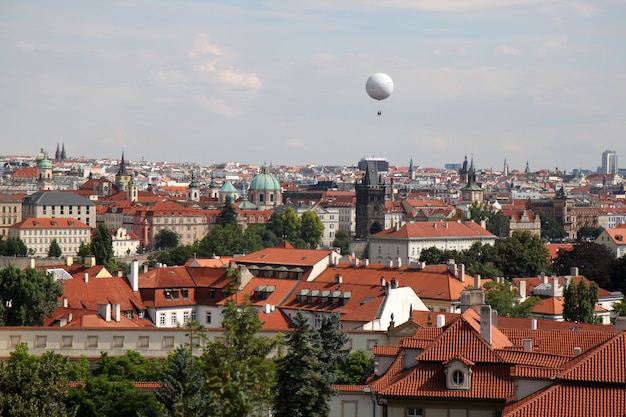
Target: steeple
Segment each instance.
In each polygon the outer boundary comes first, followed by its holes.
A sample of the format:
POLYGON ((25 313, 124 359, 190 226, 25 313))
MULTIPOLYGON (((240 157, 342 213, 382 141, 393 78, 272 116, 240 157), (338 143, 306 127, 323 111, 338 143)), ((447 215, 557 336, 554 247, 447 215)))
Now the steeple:
POLYGON ((504 160, 503 174, 504 176, 508 176, 509 174, 509 168, 507 163, 506 156, 504 160))
POLYGON ((526 174, 530 173, 528 159, 526 163, 525 172, 526 174))
POLYGON ((410 180, 414 180, 415 178, 415 174, 414 169, 412 156, 411 155, 410 161, 408 175, 409 173, 409 178, 410 180))
POLYGON ((67 157, 66 154, 64 143, 63 142, 61 153, 61 160, 64 161, 65 161, 67 157))
POLYGON ((55 159, 56 161, 60 161, 62 159, 61 152, 59 147, 59 143, 57 141, 57 145, 55 155, 55 159))
POLYGON ((190 201, 199 201, 200 198, 199 193, 199 188, 196 180, 195 171, 192 170, 191 175, 191 179, 187 192, 187 200, 190 201))

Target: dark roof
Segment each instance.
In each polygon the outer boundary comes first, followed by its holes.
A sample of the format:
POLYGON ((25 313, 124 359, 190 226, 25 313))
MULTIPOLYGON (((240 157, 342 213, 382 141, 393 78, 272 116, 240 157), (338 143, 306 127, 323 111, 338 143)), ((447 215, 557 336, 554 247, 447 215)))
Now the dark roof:
POLYGON ((95 206, 95 203, 77 194, 71 192, 49 191, 40 191, 26 197, 24 200, 24 205, 41 205, 58 206, 62 205, 69 206, 95 206))

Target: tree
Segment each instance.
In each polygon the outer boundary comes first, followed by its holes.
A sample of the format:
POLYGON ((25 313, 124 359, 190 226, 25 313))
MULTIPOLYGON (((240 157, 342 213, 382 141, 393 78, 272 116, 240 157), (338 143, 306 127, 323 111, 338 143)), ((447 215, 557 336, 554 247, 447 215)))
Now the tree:
POLYGON ((584 226, 577 230, 577 242, 588 241, 594 241, 601 234, 604 229, 603 227, 584 226))
POLYGON ((531 277, 550 270, 549 260, 549 254, 541 238, 526 231, 522 232, 515 231, 510 238, 497 240, 495 245, 496 253, 495 266, 507 277, 531 277))
POLYGON ((554 218, 550 216, 543 212, 539 211, 538 214, 540 218, 541 224, 541 237, 546 238, 552 241, 553 240, 563 239, 567 236, 567 232, 562 228, 554 218))
POLYGON ((9 237, 6 242, 6 245, 3 254, 9 256, 26 256, 28 253, 28 249, 24 242, 18 237, 14 238, 15 237, 9 237))
POLYGON ((502 212, 484 204, 473 201, 469 207, 470 219, 480 224, 481 219, 486 221, 486 229, 491 233, 499 237, 508 237, 509 235, 510 221, 502 212))
POLYGON ((295 247, 301 247, 306 245, 301 238, 301 220, 292 207, 287 207, 281 214, 275 212, 270 218, 266 227, 274 233, 278 237, 281 239, 285 239, 291 243, 295 247))
POLYGON ((445 263, 448 260, 444 259, 443 251, 433 246, 432 247, 424 249, 420 252, 420 256, 419 261, 424 262, 430 265, 436 265, 445 263))
POLYGON ((588 286, 585 279, 580 279, 577 286, 572 278, 564 291, 563 317, 565 321, 571 321, 585 323, 597 323, 597 318, 594 313, 595 306, 598 300, 598 286, 595 282, 591 282, 588 286))
POLYGON ((617 316, 626 316, 626 296, 624 296, 622 300, 619 301, 612 304, 614 314, 617 316))
POLYGON ((532 309, 541 299, 538 297, 529 297, 520 303, 518 299, 520 293, 512 287, 512 283, 502 284, 492 281, 485 284, 485 304, 491 305, 497 311, 499 316, 510 317, 521 317, 525 318, 529 317, 532 309))
POLYGON ((321 358, 323 347, 319 333, 312 329, 302 311, 298 311, 292 322, 294 330, 286 336, 286 342, 288 349, 285 355, 276 359, 276 384, 273 407, 275 417, 327 417, 329 413, 328 401, 332 392, 332 383, 327 377, 321 358))
POLYGON ((348 352, 344 347, 349 339, 346 333, 341 332, 340 313, 333 313, 332 315, 328 315, 323 318, 319 332, 319 336, 322 342, 322 349, 320 353, 320 360, 323 365, 323 369, 326 379, 329 383, 321 393, 328 397, 336 394, 336 390, 334 390, 333 385, 338 378, 337 369, 345 364, 348 358, 348 352))
POLYGON ((184 416, 186 417, 199 416, 206 416, 210 414, 207 402, 202 393, 204 386, 204 378, 201 365, 198 359, 192 355, 189 347, 181 346, 172 353, 168 359, 167 368, 163 376, 161 388, 156 394, 157 399, 164 405, 168 415, 172 417, 184 416))
POLYGON ((609 249, 602 245, 591 242, 581 242, 574 245, 572 249, 568 251, 559 251, 557 257, 553 260, 552 267, 555 273, 561 275, 569 275, 572 267, 579 267, 579 274, 597 283, 600 287, 612 290, 617 289, 612 279, 615 269, 615 258, 609 249))
POLYGON ((338 230, 335 235, 335 238, 332 243, 333 247, 339 247, 342 255, 346 255, 350 253, 351 238, 349 233, 344 230, 338 230))
POLYGON ((219 225, 211 229, 209 233, 198 243, 198 252, 200 256, 211 256, 215 255, 230 256, 241 253, 249 253, 263 248, 263 244, 258 234, 253 230, 249 230, 243 231, 240 225, 236 224, 227 224, 223 226, 219 225))
POLYGON ((68 359, 52 352, 46 352, 39 358, 29 355, 27 344, 19 344, 10 355, 9 359, 0 363, 0 415, 14 417, 28 417, 32 416, 53 417, 75 416, 73 408, 65 406, 69 387, 68 368, 68 359))
POLYGON ((306 244, 310 248, 316 249, 321 243, 324 230, 324 226, 319 217, 314 211, 308 210, 303 213, 300 220, 301 220, 300 237, 306 244))
POLYGON ((155 247, 161 249, 168 249, 177 247, 179 243, 179 237, 177 233, 172 230, 168 229, 161 229, 155 236, 155 247))
POLYGON ((63 293, 63 288, 54 278, 52 274, 48 274, 46 271, 29 268, 22 271, 14 265, 10 265, 0 270, 0 325, 9 326, 26 326, 43 325, 44 317, 52 313, 57 307, 59 298, 63 293))
POLYGON ((48 257, 55 258, 60 257, 62 254, 62 250, 55 237, 51 242, 49 248, 48 253, 48 257))
POLYGON ((358 350, 351 352, 346 362, 338 367, 336 371, 338 375, 336 383, 341 384, 354 385, 365 384, 374 371, 374 359, 369 356, 364 350, 358 348, 358 350))
POLYGON ((85 243, 81 243, 77 252, 77 255, 80 259, 81 263, 85 263, 84 262, 85 257, 89 255, 93 255, 91 251, 91 247, 89 244, 85 243))
POLYGON ((162 362, 158 360, 145 358, 138 352, 130 350, 118 357, 111 357, 107 352, 103 352, 97 362, 97 367, 93 372, 93 376, 102 376, 111 381, 156 381, 160 380, 163 374, 164 366, 162 362))
POLYGON ((220 212, 219 219, 219 224, 223 226, 231 224, 237 224, 237 219, 238 215, 234 205, 232 197, 228 195, 220 212))
POLYGON ((266 358, 276 345, 278 340, 256 335, 263 327, 254 308, 247 299, 239 306, 229 299, 223 311, 223 337, 207 344, 201 357, 206 381, 204 392, 213 417, 244 417, 248 415, 261 415, 264 409, 267 414, 267 409, 272 400, 272 390, 274 383, 274 364, 266 358))
POLYGON ((107 226, 103 223, 99 223, 97 227, 91 243, 91 252, 95 257, 97 265, 108 265, 113 258, 112 236, 107 226))

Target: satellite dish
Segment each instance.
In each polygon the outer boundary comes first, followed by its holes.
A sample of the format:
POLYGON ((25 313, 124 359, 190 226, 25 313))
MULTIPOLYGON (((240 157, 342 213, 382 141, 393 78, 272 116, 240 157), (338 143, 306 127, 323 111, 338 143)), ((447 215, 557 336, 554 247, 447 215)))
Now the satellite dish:
POLYGON ((382 100, 388 98, 392 94, 393 90, 393 81, 390 76, 384 73, 375 73, 368 78, 366 84, 366 91, 368 95, 372 98, 376 100, 382 100))

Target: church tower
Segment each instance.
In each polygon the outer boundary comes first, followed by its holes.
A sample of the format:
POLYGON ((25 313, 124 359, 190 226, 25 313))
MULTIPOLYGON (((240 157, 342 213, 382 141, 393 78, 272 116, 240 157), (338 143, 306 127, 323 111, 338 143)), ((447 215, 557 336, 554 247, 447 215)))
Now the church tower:
POLYGON ((508 176, 509 174, 509 167, 506 158, 504 160, 503 174, 504 176, 508 176))
POLYGON ((118 186, 118 192, 127 191, 128 189, 128 185, 131 179, 131 174, 130 176, 132 170, 128 167, 124 157, 124 151, 122 151, 122 157, 120 162, 118 171, 115 177, 115 181, 118 186))
POLYGON ((136 203, 138 200, 138 187, 136 183, 135 178, 134 172, 131 172, 131 177, 129 182, 127 186, 127 194, 128 198, 131 202, 136 203))
POLYGON ((37 186, 38 191, 48 191, 54 189, 54 184, 52 176, 52 172, 53 168, 51 163, 46 152, 43 158, 39 162, 37 166, 38 173, 37 186))
POLYGON ((408 173, 409 177, 409 180, 415 180, 415 176, 416 176, 414 169, 413 160, 411 156, 408 173))
POLYGON ((459 183, 462 184, 467 184, 468 182, 468 166, 467 155, 465 155, 464 161, 460 170, 459 171, 459 183))
POLYGON ((384 230, 385 220, 385 200, 386 186, 379 177, 375 161, 367 161, 366 171, 361 182, 355 184, 356 196, 356 229, 355 238, 364 239, 371 235, 384 230))
POLYGON ((471 203, 475 201, 479 203, 483 202, 484 191, 476 182, 476 177, 474 165, 472 156, 470 167, 468 171, 468 180, 466 186, 460 189, 461 193, 461 202, 467 204, 471 203))
POLYGON ((200 191, 196 180, 195 171, 192 170, 191 175, 191 181, 188 187, 187 192, 187 200, 190 201, 198 202, 200 199, 200 191))

